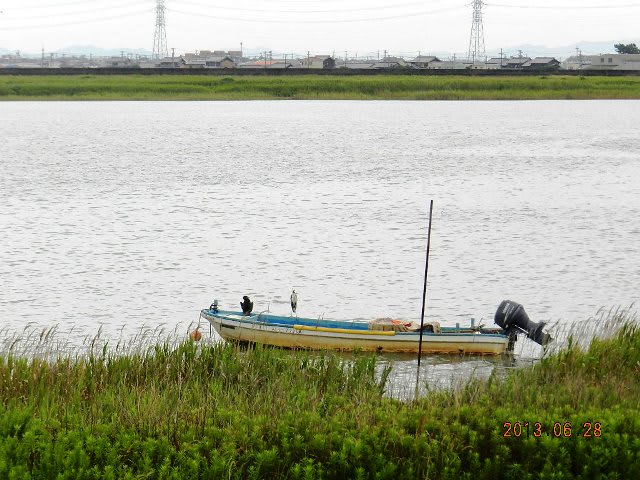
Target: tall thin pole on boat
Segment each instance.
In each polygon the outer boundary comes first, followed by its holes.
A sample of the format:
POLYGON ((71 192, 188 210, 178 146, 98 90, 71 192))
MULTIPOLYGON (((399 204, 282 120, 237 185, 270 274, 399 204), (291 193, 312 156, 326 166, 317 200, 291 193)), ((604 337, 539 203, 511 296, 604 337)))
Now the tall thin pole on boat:
POLYGON ((430 241, 432 220, 433 200, 430 201, 429 220, 428 233, 426 255, 423 292, 421 317, 420 330, 419 347, 418 352, 418 367, 420 367, 422 346, 423 332, 424 316, 426 300, 427 284, 428 269, 429 261, 430 241))

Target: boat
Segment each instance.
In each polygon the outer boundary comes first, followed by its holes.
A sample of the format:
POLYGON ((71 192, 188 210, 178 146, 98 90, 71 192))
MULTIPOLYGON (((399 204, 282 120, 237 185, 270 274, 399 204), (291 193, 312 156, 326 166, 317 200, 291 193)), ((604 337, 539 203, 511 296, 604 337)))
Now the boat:
POLYGON ((486 328, 472 324, 468 327, 445 327, 436 322, 428 322, 422 325, 422 340, 419 325, 402 320, 385 318, 368 321, 352 321, 304 318, 292 315, 288 316, 276 315, 266 312, 257 313, 219 310, 217 300, 207 309, 201 310, 200 317, 209 322, 215 331, 226 341, 299 349, 386 352, 402 353, 447 354, 499 355, 512 351, 518 334, 523 334, 543 346, 553 339, 544 329, 545 322, 536 323, 531 321, 520 304, 505 299, 499 306, 494 318, 497 328, 486 328))
POLYGON ((521 305, 508 301, 503 301, 495 315, 498 328, 485 328, 481 326, 452 327, 441 326, 436 322, 425 323, 422 328, 422 346, 420 350, 420 325, 396 319, 385 318, 368 321, 351 321, 305 318, 293 315, 287 316, 263 312, 257 313, 219 310, 217 301, 207 309, 201 310, 200 317, 209 322, 215 331, 226 341, 299 349, 409 353, 446 354, 499 355, 512 350, 517 333, 524 333, 538 343, 549 341, 548 334, 542 332, 545 323, 537 324, 529 320, 521 305))

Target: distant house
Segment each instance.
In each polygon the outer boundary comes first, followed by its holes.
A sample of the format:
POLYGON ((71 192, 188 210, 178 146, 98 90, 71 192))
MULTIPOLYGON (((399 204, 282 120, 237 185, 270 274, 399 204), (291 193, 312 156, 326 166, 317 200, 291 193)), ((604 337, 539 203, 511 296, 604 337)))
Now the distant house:
POLYGON ((498 69, 505 68, 507 64, 507 58, 505 57, 492 57, 494 58, 489 58, 486 62, 486 68, 489 69, 498 69))
POLYGON ((296 59, 288 59, 269 59, 265 60, 261 59, 257 60, 253 60, 241 63, 236 66, 239 68, 247 68, 278 69, 300 68, 300 61, 296 59))
POLYGON ((270 68, 279 61, 275 60, 271 60, 259 59, 257 60, 253 60, 246 62, 241 63, 236 66, 239 68, 270 68))
POLYGON ((336 68, 342 68, 362 70, 369 70, 374 68, 375 61, 369 60, 363 60, 353 59, 355 60, 339 61, 336 64, 336 68))
POLYGON ((571 56, 566 59, 561 63, 560 68, 567 70, 578 70, 588 68, 591 64, 594 59, 597 59, 598 56, 586 55, 577 55, 575 56, 571 56))
POLYGON ((554 70, 559 68, 560 62, 556 59, 552 57, 537 57, 522 64, 521 68, 525 69, 538 70, 554 70))
POLYGON ((206 67, 206 63, 204 60, 198 59, 191 59, 183 58, 181 67, 183 68, 196 69, 203 69, 206 67))
POLYGON ((227 55, 219 56, 210 56, 205 59, 205 68, 235 68, 236 64, 232 57, 227 55))
POLYGON ((409 61, 409 64, 415 68, 428 68, 430 63, 436 61, 441 61, 437 57, 433 56, 426 56, 420 55, 409 61))
POLYGON ((481 70, 487 69, 487 65, 486 61, 485 61, 477 59, 475 60, 468 60, 465 62, 467 70, 468 69, 473 69, 478 70, 483 69, 481 70))
POLYGON ((161 68, 181 68, 184 64, 184 59, 181 57, 166 57, 161 59, 157 62, 157 66, 161 68))
MULTIPOLYGON (((4 63, 4 61, 0 59, 0 67, 5 68, 41 68, 42 66, 40 61, 35 59, 22 58, 17 62, 13 62, 9 61, 9 63, 4 63)), ((68 67, 68 64, 63 66, 68 67)))
POLYGON ((445 69, 454 70, 469 69, 469 63, 464 61, 456 60, 440 60, 434 61, 429 63, 429 69, 445 69))
POLYGON ((126 58, 116 58, 114 59, 109 61, 109 66, 112 67, 123 68, 128 67, 132 67, 133 63, 130 59, 126 58))
POLYGON ((401 57, 397 57, 387 56, 382 59, 377 61, 373 64, 373 68, 380 69, 388 69, 393 68, 406 67, 410 65, 401 57))
POLYGON ((295 60, 295 64, 287 58, 286 62, 283 58, 282 60, 277 60, 269 67, 272 68, 288 69, 291 68, 299 68, 299 62, 295 60))
POLYGON ((505 68, 514 69, 519 69, 523 67, 523 65, 531 60, 529 57, 523 56, 519 56, 517 57, 510 57, 507 61, 505 68))
POLYGON ((300 68, 323 69, 332 69, 336 67, 336 62, 331 56, 327 55, 315 55, 317 56, 304 57, 300 59, 300 68))
POLYGON ((185 68, 235 68, 242 60, 240 52, 227 52, 215 50, 201 50, 194 53, 185 53, 182 57, 186 60, 184 64, 185 68))

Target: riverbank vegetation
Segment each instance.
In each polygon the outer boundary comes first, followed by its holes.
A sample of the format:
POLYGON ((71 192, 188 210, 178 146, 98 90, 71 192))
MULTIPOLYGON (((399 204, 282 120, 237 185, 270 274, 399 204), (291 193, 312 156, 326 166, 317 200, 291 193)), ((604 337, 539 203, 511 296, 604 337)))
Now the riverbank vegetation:
POLYGON ((4 76, 0 77, 0 100, 256 100, 279 99, 362 100, 495 100, 590 99, 640 99, 640 76, 615 77, 543 75, 531 76, 418 76, 404 75, 344 76, 315 75, 263 76, 151 75, 112 75, 4 76))
POLYGON ((416 479, 640 478, 640 329, 627 325, 613 339, 594 341, 586 352, 573 346, 528 368, 493 375, 489 380, 472 380, 457 389, 430 391, 422 398, 402 401, 385 396, 386 371, 379 372, 375 355, 345 356, 263 348, 241 349, 231 345, 185 343, 173 348, 166 344, 122 355, 110 353, 108 346, 93 355, 49 361, 4 355, 0 361, 0 479, 53 478, 168 478, 416 479))

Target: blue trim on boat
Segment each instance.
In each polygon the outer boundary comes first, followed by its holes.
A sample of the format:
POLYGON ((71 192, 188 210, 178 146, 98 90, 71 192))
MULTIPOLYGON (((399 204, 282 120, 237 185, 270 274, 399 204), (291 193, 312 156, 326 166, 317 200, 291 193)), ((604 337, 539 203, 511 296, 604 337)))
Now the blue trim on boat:
MULTIPOLYGON (((244 316, 242 312, 234 311, 226 311, 220 310, 215 313, 209 309, 203 309, 202 313, 207 316, 217 318, 221 320, 227 319, 231 315, 239 317, 233 320, 245 323, 255 323, 274 326, 278 327, 291 328, 295 325, 314 326, 330 328, 338 328, 367 331, 369 327, 368 323, 357 321, 346 321, 304 318, 302 317, 282 316, 265 313, 253 313, 248 316, 244 316)), ((480 334, 484 337, 489 337, 506 338, 505 334, 481 331, 479 333, 470 331, 468 329, 453 327, 442 327, 442 333, 423 332, 423 336, 439 336, 443 334, 460 336, 475 336, 480 334)), ((411 336, 420 334, 416 331, 408 332, 396 332, 396 335, 403 336, 411 336)), ((225 324, 223 326, 227 328, 234 328, 225 324)))
POLYGON ((230 315, 236 315, 242 317, 239 321, 251 323, 258 322, 276 326, 291 327, 294 325, 315 326, 331 328, 340 328, 356 330, 369 330, 368 324, 363 322, 315 319, 300 317, 283 316, 264 313, 253 313, 248 316, 243 316, 241 312, 220 310, 216 313, 209 309, 205 309, 201 311, 210 316, 219 318, 230 315))

